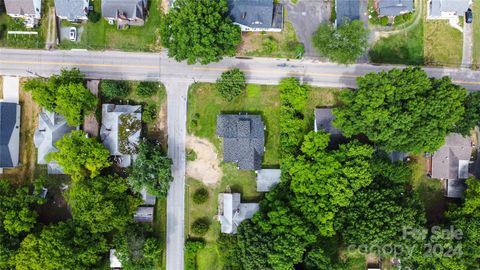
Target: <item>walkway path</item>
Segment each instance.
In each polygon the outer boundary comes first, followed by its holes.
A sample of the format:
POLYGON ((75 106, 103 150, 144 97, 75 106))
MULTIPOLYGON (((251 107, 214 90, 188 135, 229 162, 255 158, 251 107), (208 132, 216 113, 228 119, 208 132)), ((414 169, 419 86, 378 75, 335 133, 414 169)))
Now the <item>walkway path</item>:
POLYGON ((471 23, 464 23, 463 34, 463 47, 462 62, 461 67, 464 68, 470 68, 472 64, 473 43, 473 27, 471 23))

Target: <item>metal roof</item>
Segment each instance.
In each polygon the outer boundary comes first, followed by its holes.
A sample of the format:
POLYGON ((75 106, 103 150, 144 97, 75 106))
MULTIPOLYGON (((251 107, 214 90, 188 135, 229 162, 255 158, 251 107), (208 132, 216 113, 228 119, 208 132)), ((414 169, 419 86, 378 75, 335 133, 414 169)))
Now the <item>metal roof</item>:
POLYGON ((6 168, 15 167, 18 165, 19 153, 19 140, 20 118, 20 105, 14 103, 4 102, 0 102, 0 168, 6 168))
POLYGON ((55 0, 55 8, 57 16, 61 17, 66 18, 70 21, 74 21, 76 20, 85 18, 88 14, 89 0, 55 0))
POLYGON ((255 170, 260 169, 264 152, 264 144, 265 140, 264 135, 264 124, 260 115, 219 115, 217 118, 217 135, 224 138, 224 162, 234 162, 238 164, 239 169, 244 170, 255 170))
POLYGON ((429 16, 432 17, 440 17, 442 16, 442 12, 451 12, 455 13, 459 16, 463 16, 469 7, 470 3, 470 0, 431 0, 429 4, 429 16))
POLYGON ((246 219, 250 219, 259 209, 259 203, 240 203, 240 193, 219 193, 218 196, 219 218, 221 225, 221 233, 235 234, 240 223, 246 219))

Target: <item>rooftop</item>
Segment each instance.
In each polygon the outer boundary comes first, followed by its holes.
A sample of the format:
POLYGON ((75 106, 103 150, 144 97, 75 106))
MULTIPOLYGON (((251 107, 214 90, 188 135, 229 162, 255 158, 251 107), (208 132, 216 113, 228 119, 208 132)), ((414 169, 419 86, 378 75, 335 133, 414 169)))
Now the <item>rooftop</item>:
POLYGON ((346 18, 347 19, 351 20, 356 20, 360 19, 360 1, 344 0, 337 0, 335 1, 336 19, 337 26, 338 26, 342 25, 346 18))
POLYGON ((55 8, 57 16, 65 18, 70 21, 74 21, 76 20, 83 19, 88 15, 89 0, 55 0, 55 8))
POLYGON ((453 133, 446 137, 446 143, 432 155, 432 178, 455 180, 468 178, 468 164, 471 156, 472 148, 472 144, 470 138, 462 136, 461 134, 453 133))
POLYGON ((342 143, 346 142, 348 140, 342 135, 341 131, 333 126, 333 122, 335 118, 332 111, 332 108, 316 108, 314 114, 315 115, 314 130, 316 132, 319 130, 323 130, 330 134, 330 146, 335 147, 342 143))
POLYGON ((35 11, 34 0, 4 0, 6 12, 9 14, 30 15, 37 13, 35 11))
POLYGON ((467 187, 467 186, 464 179, 460 180, 447 180, 447 197, 452 198, 462 198, 467 187))
POLYGON ((0 168, 9 168, 18 166, 19 160, 20 129, 20 105, 15 103, 5 102, 0 102, 0 168))
POLYGON ((277 12, 283 10, 283 5, 275 5, 273 0, 228 0, 229 14, 233 21, 239 24, 252 28, 263 28, 267 29, 272 28, 282 28, 283 22, 283 12, 277 12))
POLYGON ((146 14, 145 13, 147 5, 147 0, 102 0, 102 17, 113 18, 133 19, 137 18, 140 19, 144 19, 146 14))
POLYGON ((274 186, 280 182, 281 173, 281 169, 262 169, 257 172, 256 182, 257 188, 257 192, 267 192, 271 190, 274 186))
POLYGON ((396 16, 413 11, 413 0, 378 0, 378 9, 379 15, 384 16, 396 16))
POLYGON ((240 203, 240 193, 220 193, 218 196, 219 213, 219 218, 221 225, 221 232, 229 234, 235 234, 237 230, 239 224, 246 219, 250 219, 259 209, 259 203, 240 203))
POLYGON ((154 211, 154 207, 152 206, 140 206, 142 207, 138 207, 134 215, 134 220, 137 222, 153 222, 154 211))
POLYGON ((466 12, 470 5, 470 0, 431 0, 429 3, 429 14, 428 12, 429 17, 442 17, 443 13, 454 13, 458 16, 463 16, 465 12, 466 12))
POLYGON ((217 118, 217 135, 224 138, 224 162, 234 162, 238 164, 239 169, 244 170, 256 170, 260 169, 264 152, 264 141, 265 143, 264 132, 265 127, 260 115, 219 115, 217 118))

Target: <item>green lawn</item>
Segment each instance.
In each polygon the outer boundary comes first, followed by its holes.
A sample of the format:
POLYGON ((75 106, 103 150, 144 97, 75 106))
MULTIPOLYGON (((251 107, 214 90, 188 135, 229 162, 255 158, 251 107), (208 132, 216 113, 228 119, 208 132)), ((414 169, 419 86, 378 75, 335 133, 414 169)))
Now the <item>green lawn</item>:
POLYGON ((463 34, 458 30, 450 26, 446 20, 430 20, 425 22, 424 29, 425 27, 424 36, 424 55, 426 65, 443 66, 450 66, 457 67, 461 64, 463 43, 463 34))
POLYGON ((166 198, 157 198, 157 201, 155 209, 155 217, 153 226, 154 232, 162 244, 163 255, 159 263, 156 267, 157 270, 162 270, 166 269, 166 225, 167 221, 166 220, 166 211, 167 207, 166 204, 166 198))
MULTIPOLYGON (((64 49, 79 48, 83 48, 97 50, 101 50, 114 49, 126 51, 160 51, 159 25, 161 18, 161 0, 149 0, 149 12, 144 26, 138 27, 130 27, 127 29, 118 30, 116 25, 111 25, 102 17, 95 23, 90 20, 83 24, 84 30, 81 34, 81 40, 77 43, 65 40, 61 42, 60 47, 64 49)), ((101 13, 101 0, 92 1, 96 13, 101 13)))
POLYGON ((408 31, 399 33, 379 40, 374 44, 369 53, 370 60, 375 63, 407 64, 415 65, 419 65, 423 64, 424 60, 423 23, 419 22, 415 27, 408 31))
POLYGON ((473 57, 473 66, 476 70, 480 68, 480 2, 478 2, 478 1, 473 3, 473 26, 474 36, 473 57))

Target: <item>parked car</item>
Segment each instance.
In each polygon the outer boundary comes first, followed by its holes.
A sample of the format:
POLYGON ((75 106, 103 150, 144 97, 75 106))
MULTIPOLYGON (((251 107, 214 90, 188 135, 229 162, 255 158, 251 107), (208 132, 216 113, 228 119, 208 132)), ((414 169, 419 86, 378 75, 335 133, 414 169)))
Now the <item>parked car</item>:
POLYGON ((70 33, 69 37, 71 41, 76 41, 77 35, 77 29, 75 27, 71 27, 70 29, 70 33))
POLYGON ((472 23, 473 17, 473 13, 471 9, 469 7, 468 9, 465 13, 465 22, 468 23, 472 23))

